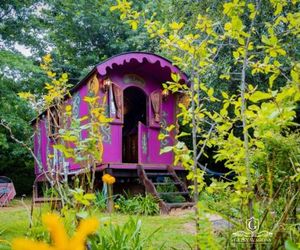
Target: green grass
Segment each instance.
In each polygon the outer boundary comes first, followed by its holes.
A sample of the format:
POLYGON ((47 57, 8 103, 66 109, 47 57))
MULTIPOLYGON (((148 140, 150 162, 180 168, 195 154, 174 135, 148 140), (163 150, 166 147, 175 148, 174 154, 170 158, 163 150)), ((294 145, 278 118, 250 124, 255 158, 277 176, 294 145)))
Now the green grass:
MULTIPOLYGON (((191 226, 193 222, 191 210, 177 215, 145 216, 132 216, 132 217, 141 219, 142 223, 142 235, 146 236, 150 234, 158 228, 160 228, 158 232, 156 232, 149 243, 149 248, 151 245, 151 249, 158 249, 161 245, 165 244, 163 249, 190 249, 184 241, 186 241, 193 245, 194 237, 191 231, 191 226)), ((7 208, 0 208, 0 246, 0 250, 8 250, 11 248, 5 243, 1 242, 2 239, 9 242, 16 237, 25 236, 29 229, 29 222, 28 213, 25 207, 21 203, 20 201, 16 200, 7 208), (1 233, 2 229, 5 231, 1 233)), ((103 221, 107 220, 108 221, 115 224, 123 224, 130 216, 122 214, 114 213, 110 215, 106 213, 97 213, 95 214, 103 221)), ((35 217, 43 211, 49 209, 46 207, 40 208, 39 206, 34 209, 35 217)), ((28 209, 30 209, 30 200, 25 201, 28 209)), ((105 230, 105 228, 100 228, 100 230, 105 230)))

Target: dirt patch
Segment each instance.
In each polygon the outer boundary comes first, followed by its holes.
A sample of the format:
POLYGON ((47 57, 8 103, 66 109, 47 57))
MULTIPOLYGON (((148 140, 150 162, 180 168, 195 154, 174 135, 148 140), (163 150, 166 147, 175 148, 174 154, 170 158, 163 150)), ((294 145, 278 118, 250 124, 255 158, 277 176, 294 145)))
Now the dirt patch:
POLYGON ((183 208, 178 208, 176 209, 172 209, 169 214, 171 216, 184 216, 191 215, 194 211, 194 209, 193 208, 181 209, 183 208))
POLYGON ((0 207, 0 212, 13 211, 15 211, 24 210, 26 205, 27 208, 30 208, 31 204, 31 199, 27 198, 22 200, 21 198, 17 198, 13 200, 8 204, 8 205, 4 207, 0 207))
MULTIPOLYGON (((212 225, 214 231, 216 232, 220 231, 219 232, 229 228, 233 226, 227 221, 220 216, 215 214, 208 214, 207 216, 212 225)), ((194 222, 190 222, 183 224, 183 227, 184 231, 192 234, 196 234, 196 227, 194 222)), ((180 212, 178 210, 177 215, 178 216, 184 214, 184 210, 180 212)), ((190 212, 194 211, 192 210, 190 210, 190 212)), ((189 214, 192 215, 191 213, 189 214)))
POLYGON ((183 224, 183 227, 184 231, 190 234, 196 234, 196 227, 194 222, 190 222, 183 224))

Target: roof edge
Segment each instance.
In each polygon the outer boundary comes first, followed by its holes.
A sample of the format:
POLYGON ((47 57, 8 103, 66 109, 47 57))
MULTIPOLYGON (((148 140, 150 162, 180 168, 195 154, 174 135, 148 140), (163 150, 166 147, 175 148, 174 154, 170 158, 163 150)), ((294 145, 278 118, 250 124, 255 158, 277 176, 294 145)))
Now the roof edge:
MULTIPOLYGON (((164 66, 161 64, 162 67, 166 67, 166 66, 170 68, 171 72, 176 72, 181 74, 181 76, 186 83, 188 83, 188 77, 186 73, 180 70, 180 68, 172 63, 172 61, 160 55, 155 54, 155 53, 139 51, 129 51, 131 52, 126 52, 118 54, 108 58, 100 63, 95 65, 91 71, 82 79, 72 87, 69 91, 71 95, 79 89, 81 88, 81 87, 86 81, 90 77, 97 71, 100 75, 104 76, 107 72, 108 67, 112 68, 112 65, 117 63, 116 62, 118 58, 121 60, 120 66, 126 62, 126 56, 132 54, 136 56, 136 57, 127 58, 127 60, 135 59, 141 62, 141 58, 145 58, 146 57, 146 59, 150 64, 151 62, 150 58, 153 57, 153 58, 157 58, 165 62, 164 66), (145 56, 148 56, 148 60, 147 57, 145 56)), ((45 110, 32 120, 31 120, 30 124, 33 125, 38 118, 44 114, 45 114, 46 110, 45 110)), ((67 96, 64 98, 68 98, 67 96)))

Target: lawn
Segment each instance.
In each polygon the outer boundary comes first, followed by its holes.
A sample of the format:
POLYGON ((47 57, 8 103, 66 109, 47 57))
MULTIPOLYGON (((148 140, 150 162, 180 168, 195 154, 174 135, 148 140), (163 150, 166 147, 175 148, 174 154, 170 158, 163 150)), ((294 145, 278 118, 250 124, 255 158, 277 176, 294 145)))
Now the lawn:
MULTIPOLYGON (((160 229, 154 235, 151 242, 148 243, 152 248, 150 249, 157 249, 164 244, 164 249, 189 249, 185 241, 192 244, 194 238, 193 233, 194 229, 193 227, 192 210, 186 210, 182 211, 174 211, 171 215, 151 216, 132 216, 138 218, 142 221, 142 235, 146 236, 150 234, 159 227, 160 229)), ((10 242, 14 237, 25 236, 29 231, 29 217, 30 201, 29 199, 25 200, 26 207, 17 199, 6 208, 0 208, 0 249, 10 249, 10 247, 2 240, 10 242)), ((129 219, 129 216, 117 213, 114 213, 110 215, 106 213, 98 213, 95 214, 102 220, 107 220, 114 224, 122 224, 129 219)), ((47 206, 41 207, 37 206, 34 211, 36 216, 42 211, 47 210, 47 206)), ((105 228, 101 229, 98 230, 105 230, 105 228)))

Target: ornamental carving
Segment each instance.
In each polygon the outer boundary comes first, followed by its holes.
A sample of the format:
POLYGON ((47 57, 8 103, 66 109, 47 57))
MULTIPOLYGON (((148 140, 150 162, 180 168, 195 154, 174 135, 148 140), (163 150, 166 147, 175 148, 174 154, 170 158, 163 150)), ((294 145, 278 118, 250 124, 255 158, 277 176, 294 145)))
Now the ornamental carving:
POLYGON ((41 134, 41 130, 42 129, 38 128, 37 133, 37 158, 39 162, 40 164, 41 162, 41 151, 42 141, 41 134))
POLYGON ((154 121, 155 123, 159 123, 161 118, 160 116, 161 112, 161 104, 162 102, 161 91, 159 90, 152 92, 150 96, 152 106, 154 113, 154 121))
POLYGON ((145 133, 143 133, 142 138, 142 153, 145 155, 147 155, 148 149, 147 134, 145 133))
MULTIPOLYGON (((161 126, 161 131, 159 131, 163 134, 168 135, 168 131, 166 129, 168 125, 167 122, 168 115, 167 112, 163 111, 162 113, 161 126)), ((160 141, 160 149, 162 149, 167 146, 169 145, 169 138, 167 137, 161 140, 160 141)))
POLYGON ((79 118, 80 108, 81 99, 78 91, 73 97, 73 104, 72 102, 73 109, 73 113, 72 113, 74 118, 79 118))
POLYGON ((102 135, 102 139, 103 143, 110 144, 112 143, 111 134, 111 126, 108 124, 104 124, 100 126, 100 130, 102 135))
POLYGON ((88 83, 88 95, 90 96, 94 96, 98 95, 99 89, 99 82, 97 76, 97 74, 94 74, 90 79, 88 83))
POLYGON ((145 80, 143 78, 136 74, 125 74, 123 78, 123 82, 126 84, 134 84, 139 85, 143 87, 145 84, 145 80))

